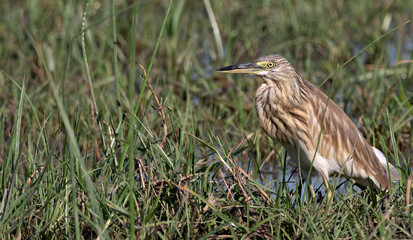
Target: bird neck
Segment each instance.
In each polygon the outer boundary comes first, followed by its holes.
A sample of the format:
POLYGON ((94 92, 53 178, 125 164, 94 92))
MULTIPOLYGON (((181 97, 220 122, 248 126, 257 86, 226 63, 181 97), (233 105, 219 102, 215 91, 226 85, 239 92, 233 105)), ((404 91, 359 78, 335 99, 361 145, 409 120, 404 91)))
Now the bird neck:
POLYGON ((268 87, 272 89, 275 95, 275 99, 282 102, 284 106, 289 107, 293 107, 301 105, 303 101, 307 100, 308 87, 307 85, 300 75, 298 75, 295 71, 288 73, 283 74, 279 74, 275 77, 262 77, 268 87))

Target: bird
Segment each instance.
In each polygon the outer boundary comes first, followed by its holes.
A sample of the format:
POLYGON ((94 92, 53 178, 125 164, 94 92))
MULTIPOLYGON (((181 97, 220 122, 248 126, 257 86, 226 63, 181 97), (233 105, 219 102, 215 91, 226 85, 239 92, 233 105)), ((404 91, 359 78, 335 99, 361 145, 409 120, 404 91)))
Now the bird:
POLYGON ((313 197, 316 197, 311 182, 310 175, 323 178, 324 184, 328 185, 329 176, 342 176, 352 179, 361 185, 368 186, 370 178, 376 188, 388 192, 392 183, 396 182, 400 179, 397 169, 388 162, 384 154, 376 148, 371 146, 365 139, 357 127, 338 105, 317 87, 299 75, 290 62, 280 55, 274 54, 261 57, 252 62, 233 65, 216 69, 217 72, 226 73, 236 73, 251 74, 257 76, 264 81, 255 94, 255 107, 259 123, 264 132, 284 147, 292 160, 299 166, 305 178, 313 197))

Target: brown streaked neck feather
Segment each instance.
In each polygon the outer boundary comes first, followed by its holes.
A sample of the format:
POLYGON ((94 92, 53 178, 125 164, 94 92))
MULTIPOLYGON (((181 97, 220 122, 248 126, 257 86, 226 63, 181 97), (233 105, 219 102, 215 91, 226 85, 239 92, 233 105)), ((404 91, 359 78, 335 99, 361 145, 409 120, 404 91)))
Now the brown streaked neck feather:
POLYGON ((302 104, 303 101, 307 101, 309 96, 308 92, 308 88, 305 83, 311 84, 303 79, 287 61, 288 66, 283 68, 283 71, 278 71, 276 76, 263 76, 261 77, 265 82, 268 86, 276 89, 275 93, 280 101, 280 103, 287 107, 293 107, 302 104), (293 81, 290 79, 296 79, 293 81))

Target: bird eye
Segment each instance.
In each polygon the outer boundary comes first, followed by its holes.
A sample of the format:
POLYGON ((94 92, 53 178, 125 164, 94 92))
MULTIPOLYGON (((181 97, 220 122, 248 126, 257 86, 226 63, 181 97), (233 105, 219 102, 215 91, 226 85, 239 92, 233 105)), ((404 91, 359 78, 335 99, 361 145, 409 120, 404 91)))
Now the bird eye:
POLYGON ((272 62, 268 62, 267 65, 268 68, 273 68, 275 64, 272 62))

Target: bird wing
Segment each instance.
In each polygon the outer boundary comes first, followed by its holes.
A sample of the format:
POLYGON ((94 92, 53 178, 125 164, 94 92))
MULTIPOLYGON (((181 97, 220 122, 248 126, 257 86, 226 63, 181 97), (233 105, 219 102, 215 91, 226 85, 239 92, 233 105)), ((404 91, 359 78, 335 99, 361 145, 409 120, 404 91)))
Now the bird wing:
POLYGON ((389 186, 389 181, 387 173, 371 146, 368 144, 358 129, 350 119, 338 106, 334 101, 330 99, 320 90, 309 82, 305 82, 314 97, 310 100, 312 108, 313 119, 312 124, 320 126, 322 124, 321 138, 319 144, 318 140, 320 136, 320 131, 311 131, 317 134, 312 137, 318 145, 317 151, 322 157, 330 161, 335 161, 337 166, 331 165, 334 169, 328 169, 328 174, 337 173, 341 173, 349 177, 357 179, 364 179, 371 178, 376 185, 384 190, 389 186))

